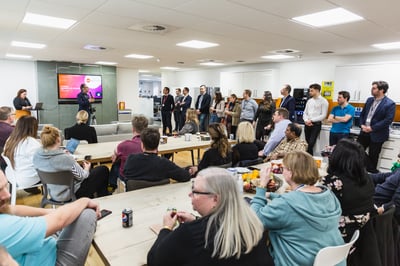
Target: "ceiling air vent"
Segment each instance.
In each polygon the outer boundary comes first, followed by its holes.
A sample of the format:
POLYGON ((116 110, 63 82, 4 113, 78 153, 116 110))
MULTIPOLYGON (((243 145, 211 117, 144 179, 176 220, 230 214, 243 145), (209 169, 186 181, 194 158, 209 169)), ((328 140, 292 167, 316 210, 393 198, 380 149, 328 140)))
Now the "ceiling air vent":
POLYGON ((155 23, 139 23, 128 27, 128 29, 136 31, 151 33, 163 34, 174 30, 178 28, 174 27, 155 23))
POLYGON ((272 52, 279 54, 289 54, 296 53, 300 52, 298 50, 290 49, 284 49, 280 50, 277 50, 272 52))

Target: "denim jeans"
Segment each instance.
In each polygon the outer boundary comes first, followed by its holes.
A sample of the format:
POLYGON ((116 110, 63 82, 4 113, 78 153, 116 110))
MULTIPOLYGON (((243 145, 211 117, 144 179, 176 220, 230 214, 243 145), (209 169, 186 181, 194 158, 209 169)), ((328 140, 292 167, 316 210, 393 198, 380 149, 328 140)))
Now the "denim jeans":
POLYGON ((97 221, 97 217, 95 211, 91 209, 85 209, 75 221, 71 224, 63 229, 57 240, 57 256, 56 265, 84 265, 86 261, 87 257, 93 238, 96 229, 97 221))
POLYGON ((218 114, 212 113, 210 117, 209 124, 214 123, 219 123, 221 122, 221 118, 220 118, 216 115, 218 114))

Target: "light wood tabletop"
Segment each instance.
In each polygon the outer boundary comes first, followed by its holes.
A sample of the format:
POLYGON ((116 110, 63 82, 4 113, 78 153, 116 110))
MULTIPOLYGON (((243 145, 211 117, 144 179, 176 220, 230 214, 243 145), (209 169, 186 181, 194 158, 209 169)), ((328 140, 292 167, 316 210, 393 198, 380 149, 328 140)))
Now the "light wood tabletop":
MULTIPOLYGON (((118 144, 122 141, 115 141, 113 142, 107 142, 87 144, 79 145, 76 150, 74 154, 78 161, 83 160, 86 155, 90 155, 91 157, 90 161, 93 163, 104 162, 111 161, 111 157, 118 144)), ((166 144, 159 144, 158 151, 159 154, 164 154, 177 152, 184 151, 190 151, 202 149, 210 147, 211 143, 211 140, 203 141, 198 139, 196 135, 192 135, 191 140, 186 142, 184 136, 168 137, 168 140, 166 144)), ((231 144, 235 141, 230 140, 231 144)))
POLYGON ((114 195, 96 199, 102 209, 112 210, 112 214, 98 221, 97 228, 94 239, 94 245, 97 251, 103 258, 105 263, 111 265, 145 265, 147 261, 146 257, 149 250, 156 239, 157 235, 149 227, 155 224, 162 224, 162 218, 168 208, 175 208, 179 211, 185 211, 192 212, 191 200, 188 195, 191 188, 191 182, 184 182, 152 187, 114 195), (130 207, 133 211, 133 226, 129 228, 122 228, 122 210, 130 207))

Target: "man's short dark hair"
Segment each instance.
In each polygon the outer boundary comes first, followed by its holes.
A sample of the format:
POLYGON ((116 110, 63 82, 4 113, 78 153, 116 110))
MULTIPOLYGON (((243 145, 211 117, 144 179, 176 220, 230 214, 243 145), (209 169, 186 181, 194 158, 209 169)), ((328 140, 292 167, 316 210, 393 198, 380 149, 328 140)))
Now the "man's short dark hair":
POLYGON ((184 87, 183 90, 184 91, 185 91, 189 92, 189 88, 188 87, 184 87))
POLYGON ((153 150, 157 149, 160 142, 160 134, 158 130, 154 128, 145 128, 141 133, 141 140, 145 149, 148 150, 153 150))
POLYGON ((288 119, 289 115, 289 111, 285 108, 277 108, 276 111, 280 115, 285 119, 288 119))
POLYGON ((133 118, 131 122, 133 127, 137 133, 141 133, 144 129, 148 127, 148 119, 144 116, 141 115, 133 117, 133 118))
POLYGON ((10 107, 4 106, 2 107, 0 107, 0 120, 3 121, 7 120, 10 115, 11 115, 12 109, 10 107))
POLYGON ((291 91, 291 86, 288 84, 287 85, 286 83, 285 88, 287 91, 289 95, 291 91))
POLYGON ((252 91, 248 89, 245 89, 244 91, 250 98, 252 94, 252 91))
POLYGON ((181 89, 180 88, 176 88, 176 92, 177 91, 181 92, 181 89))
POLYGON ((343 95, 341 96, 347 100, 347 103, 350 99, 350 93, 346 91, 340 91, 339 90, 338 95, 343 95))
POLYGON ((378 89, 379 90, 383 90, 383 93, 386 93, 389 87, 388 83, 384 81, 376 81, 372 82, 372 85, 376 85, 378 89))
POLYGON ((318 90, 320 92, 321 91, 321 87, 320 84, 316 83, 312 84, 308 87, 311 89, 311 88, 315 90, 318 90))
POLYGON ((205 87, 205 90, 207 88, 206 85, 200 85, 200 89, 201 87, 205 87))
POLYGON ((165 88, 168 92, 169 94, 170 90, 169 87, 164 87, 164 90, 165 88))
POLYGON ((292 133, 293 131, 297 137, 300 137, 302 132, 302 128, 297 124, 295 123, 291 123, 289 124, 288 125, 289 129, 292 133))

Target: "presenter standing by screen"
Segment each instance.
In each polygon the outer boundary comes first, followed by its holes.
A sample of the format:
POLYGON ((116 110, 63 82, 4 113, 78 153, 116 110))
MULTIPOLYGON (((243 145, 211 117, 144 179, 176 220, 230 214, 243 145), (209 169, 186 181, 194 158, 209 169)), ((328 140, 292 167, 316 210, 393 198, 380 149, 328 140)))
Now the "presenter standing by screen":
POLYGON ((88 116, 87 124, 90 125, 91 119, 92 110, 91 103, 94 102, 94 99, 91 95, 89 91, 89 87, 84 83, 83 82, 80 86, 81 92, 77 95, 77 99, 79 107, 78 111, 84 110, 88 113, 89 117, 88 116))
POLYGON ((16 114, 15 118, 16 120, 25 115, 29 115, 31 114, 30 110, 33 108, 32 105, 27 97, 27 90, 25 89, 21 89, 17 92, 17 96, 14 98, 13 103, 16 110, 16 114))

